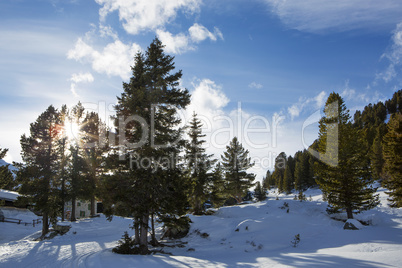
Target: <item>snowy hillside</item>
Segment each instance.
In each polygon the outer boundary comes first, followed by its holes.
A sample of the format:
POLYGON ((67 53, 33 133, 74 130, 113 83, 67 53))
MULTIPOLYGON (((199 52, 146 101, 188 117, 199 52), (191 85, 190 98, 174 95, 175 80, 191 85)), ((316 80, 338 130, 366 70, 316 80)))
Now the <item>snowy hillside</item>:
POLYGON ((326 203, 321 200, 320 190, 308 190, 306 196, 311 195, 312 201, 301 202, 293 200, 293 196, 279 195, 279 200, 275 200, 276 195, 271 192, 268 201, 251 204, 221 208, 213 216, 191 216, 192 223, 190 234, 177 243, 183 247, 165 247, 163 251, 170 254, 158 254, 147 256, 139 256, 119 255, 112 253, 111 249, 126 230, 133 231, 128 228, 132 221, 126 218, 115 217, 112 222, 106 221, 105 217, 84 220, 71 224, 72 228, 65 236, 58 236, 53 239, 40 242, 33 241, 40 233, 40 227, 24 226, 8 223, 0 223, 0 267, 215 267, 340 267, 400 267, 402 260, 402 209, 393 209, 388 207, 384 190, 380 191, 382 204, 377 208, 355 217, 372 224, 357 231, 343 230, 343 222, 332 219, 325 213, 326 203), (291 242, 300 233, 300 243, 294 248, 291 242), (288 203, 289 207, 284 207, 284 202, 288 203), (13 234, 13 240, 9 235, 3 236, 7 234, 13 234))

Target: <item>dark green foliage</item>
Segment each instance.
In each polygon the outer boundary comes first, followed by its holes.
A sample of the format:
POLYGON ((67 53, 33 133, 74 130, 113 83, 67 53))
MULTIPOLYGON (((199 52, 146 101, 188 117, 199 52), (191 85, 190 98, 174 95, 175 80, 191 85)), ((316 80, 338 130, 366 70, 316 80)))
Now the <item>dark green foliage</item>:
MULTIPOLYGON (((157 215, 161 218, 171 215, 184 213, 185 209, 188 205, 185 193, 185 177, 182 171, 183 169, 177 162, 178 156, 184 145, 182 137, 183 129, 179 128, 180 120, 177 113, 178 109, 186 108, 190 101, 190 96, 187 90, 178 88, 180 79, 182 75, 181 71, 175 72, 174 58, 164 53, 162 43, 156 38, 148 48, 145 54, 139 53, 135 56, 135 64, 132 68, 132 76, 129 83, 123 83, 123 92, 118 99, 118 103, 115 107, 116 113, 115 123, 118 141, 120 146, 115 146, 109 156, 108 165, 115 175, 103 177, 103 191, 106 207, 106 211, 109 215, 115 211, 124 212, 134 217, 139 225, 140 248, 143 255, 148 253, 148 243, 147 239, 149 218, 157 215)), ((155 241, 155 232, 153 226, 151 226, 152 241, 155 241)))
POLYGON ((253 199, 253 195, 251 191, 247 191, 245 195, 242 199, 244 201, 252 201, 253 199))
MULTIPOLYGON (((67 192, 67 198, 72 201, 71 221, 76 221, 76 202, 78 198, 88 198, 89 188, 89 184, 87 178, 87 161, 83 145, 83 138, 86 137, 82 128, 84 126, 85 110, 82 104, 80 103, 73 107, 68 115, 64 120, 76 125, 79 131, 78 133, 74 133, 75 135, 72 140, 68 140, 69 150, 66 152, 68 156, 67 162, 65 168, 67 180, 65 182, 65 189, 67 192)), ((62 158, 65 155, 61 155, 62 158)))
POLYGON ((381 140, 381 136, 378 134, 374 140, 373 145, 371 151, 370 159, 371 161, 371 166, 373 178, 377 180, 381 180, 383 175, 384 160, 383 155, 383 146, 381 140))
POLYGON ((402 111, 402 90, 399 90, 393 94, 393 97, 385 102, 385 105, 389 114, 393 114, 398 112, 401 113, 402 111))
POLYGON ((195 215, 200 215, 204 212, 204 208, 203 204, 208 200, 209 195, 213 190, 214 178, 214 174, 212 171, 213 166, 217 160, 212 160, 212 155, 206 154, 203 145, 206 141, 201 139, 206 136, 202 134, 202 125, 196 114, 194 112, 190 125, 188 135, 190 140, 186 145, 185 155, 186 163, 186 169, 189 180, 189 198, 192 209, 195 215))
POLYGON ((300 202, 304 201, 308 200, 307 199, 304 193, 302 192, 304 191, 299 191, 299 193, 297 197, 297 198, 300 202))
POLYGON ((304 151, 300 151, 296 152, 295 157, 296 164, 295 169, 294 178, 295 176, 295 183, 294 188, 299 191, 303 191, 312 186, 316 185, 316 183, 314 177, 314 172, 313 168, 314 164, 314 160, 312 156, 307 150, 302 150, 304 151))
POLYGON ((104 158, 103 156, 108 150, 107 130, 105 125, 100 119, 98 114, 94 112, 88 112, 85 117, 81 129, 83 133, 82 144, 84 158, 86 163, 85 168, 85 192, 83 198, 91 200, 91 216, 95 215, 95 198, 99 193, 98 189, 100 176, 104 170, 103 163, 104 165, 104 158))
POLYGON ((257 181, 256 186, 254 190, 254 196, 257 200, 258 201, 262 201, 266 199, 266 193, 262 186, 260 182, 258 182, 257 181))
POLYGON ((213 171, 213 179, 212 188, 210 193, 209 200, 213 205, 214 207, 218 207, 222 206, 227 199, 228 197, 228 193, 226 192, 225 181, 224 173, 222 169, 221 163, 218 163, 213 171))
POLYGON ((178 217, 174 216, 169 216, 171 217, 166 217, 161 220, 164 222, 163 230, 164 228, 164 233, 162 237, 164 238, 179 239, 185 237, 188 233, 190 229, 190 225, 191 221, 189 217, 187 216, 178 217))
POLYGON ((277 185, 278 190, 280 193, 284 191, 284 178, 286 166, 286 162, 287 158, 285 153, 283 152, 282 152, 276 157, 275 162, 275 169, 273 173, 272 174, 272 178, 275 182, 276 187, 277 185))
POLYGON ((60 139, 59 138, 62 133, 60 126, 61 124, 59 113, 53 106, 49 106, 46 111, 42 113, 30 127, 30 135, 21 135, 22 158, 23 162, 17 166, 19 170, 17 174, 18 178, 21 183, 20 193, 27 196, 31 203, 35 203, 35 209, 43 214, 43 220, 42 237, 49 231, 48 220, 50 218, 52 222, 56 222, 56 218, 60 211, 60 198, 59 187, 60 183, 58 175, 59 166, 61 158, 59 152, 60 139))
POLYGON ((118 241, 118 245, 114 248, 113 247, 112 252, 120 254, 137 254, 140 252, 139 251, 138 247, 136 247, 134 239, 132 239, 129 235, 127 231, 125 231, 124 235, 123 235, 121 240, 118 241))
POLYGON ((253 186, 253 182, 255 178, 255 175, 251 173, 247 173, 247 169, 248 169, 255 165, 251 161, 248 150, 245 150, 241 144, 235 136, 227 147, 226 145, 226 150, 222 156, 222 167, 225 173, 226 183, 226 189, 229 195, 233 197, 238 203, 242 203, 243 197, 247 192, 249 188, 253 186))
POLYGON ((285 192, 286 194, 290 194, 293 187, 293 177, 290 166, 288 165, 286 165, 282 187, 284 193, 285 192))
POLYGON ((270 188, 275 186, 276 184, 275 185, 275 180, 273 179, 272 174, 270 170, 267 170, 266 175, 263 179, 262 187, 266 190, 269 190, 270 188))
POLYGON ((384 177, 384 183, 386 187, 390 190, 389 194, 392 207, 402 207, 402 113, 398 113, 393 115, 388 123, 388 132, 384 138, 384 155, 385 165, 384 167, 386 175, 384 177))
POLYGON ((320 154, 320 158, 316 166, 317 181, 324 194, 325 194, 331 210, 337 211, 345 208, 348 218, 353 218, 353 213, 373 208, 378 204, 378 195, 374 195, 376 189, 370 187, 373 181, 370 172, 366 145, 362 139, 362 133, 353 127, 350 121, 350 117, 342 98, 336 93, 331 93, 325 105, 324 116, 319 123, 319 135, 318 150, 320 154))
MULTIPOLYGON (((12 173, 9 169, 9 165, 3 165, 5 166, 0 166, 0 189, 11 190, 15 190, 17 183, 12 173)), ((1 149, 0 147, 0 159, 3 159, 8 151, 8 149, 1 149)))

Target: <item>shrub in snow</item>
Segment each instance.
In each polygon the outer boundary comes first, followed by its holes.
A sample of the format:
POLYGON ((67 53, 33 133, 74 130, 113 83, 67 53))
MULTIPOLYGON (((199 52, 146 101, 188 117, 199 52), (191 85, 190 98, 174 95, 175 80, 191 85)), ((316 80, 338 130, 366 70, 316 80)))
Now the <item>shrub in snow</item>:
POLYGON ((191 221, 189 217, 185 216, 186 217, 174 218, 166 219, 164 222, 164 233, 162 237, 164 238, 179 239, 185 237, 188 233, 190 229, 190 223, 191 221))
POLYGON ((205 232, 201 233, 203 232, 200 232, 197 228, 195 231, 196 234, 203 238, 208 238, 209 236, 209 234, 205 232))
POLYGON ((308 200, 307 199, 303 192, 301 190, 298 195, 298 200, 300 200, 300 202, 304 201, 308 200))
POLYGON ((293 247, 297 247, 298 243, 299 245, 300 239, 300 234, 297 234, 291 242, 293 246, 293 247))
POLYGON ((282 209, 284 209, 289 208, 289 204, 286 202, 284 202, 283 206, 279 207, 282 209))
POLYGON ((134 238, 133 240, 129 235, 127 231, 126 231, 122 237, 122 239, 118 241, 118 245, 114 248, 111 250, 115 253, 122 254, 139 254, 139 248, 135 246, 134 238))

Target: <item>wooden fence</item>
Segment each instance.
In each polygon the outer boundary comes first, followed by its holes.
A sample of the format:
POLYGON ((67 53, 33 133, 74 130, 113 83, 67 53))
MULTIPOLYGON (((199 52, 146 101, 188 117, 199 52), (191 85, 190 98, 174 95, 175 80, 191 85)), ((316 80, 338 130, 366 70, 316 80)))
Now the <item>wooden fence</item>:
POLYGON ((0 217, 0 222, 6 222, 20 224, 24 224, 25 226, 30 225, 32 224, 34 228, 36 226, 34 225, 41 223, 41 219, 36 219, 31 221, 33 222, 24 222, 20 219, 10 218, 3 217, 0 217))

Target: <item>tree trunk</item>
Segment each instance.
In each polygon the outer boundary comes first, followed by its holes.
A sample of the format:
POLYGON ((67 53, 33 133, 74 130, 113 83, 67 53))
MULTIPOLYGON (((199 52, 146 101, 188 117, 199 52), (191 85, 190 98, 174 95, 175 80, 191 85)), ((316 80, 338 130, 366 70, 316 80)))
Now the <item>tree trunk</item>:
POLYGON ((140 228, 141 228, 140 237, 140 253, 141 255, 145 255, 149 253, 148 246, 148 242, 147 238, 148 232, 148 223, 149 217, 148 213, 145 213, 142 217, 140 228))
POLYGON ((348 219, 353 219, 353 215, 352 210, 351 208, 346 208, 347 216, 348 219))
POLYGON ((157 246, 158 242, 156 239, 155 231, 154 218, 154 213, 152 213, 151 216, 151 242, 150 242, 152 246, 157 246))
POLYGON ((62 205, 62 221, 66 220, 65 219, 65 181, 63 177, 62 180, 62 190, 61 197, 62 201, 61 199, 62 205))
POLYGON ((136 216, 134 223, 135 234, 135 238, 134 242, 135 244, 139 244, 140 242, 140 218, 137 218, 136 216))
POLYGON ((95 206, 96 208, 96 202, 94 194, 91 198, 91 212, 90 216, 93 217, 96 215, 96 210, 95 206))
POLYGON ((196 198, 195 204, 194 207, 194 214, 197 215, 201 215, 202 213, 202 209, 200 203, 201 203, 199 199, 200 198, 196 198))
POLYGON ((72 207, 70 219, 71 222, 75 222, 76 220, 76 197, 72 197, 72 207))
POLYGON ((234 197, 236 201, 238 204, 242 203, 243 199, 242 200, 242 195, 240 194, 236 195, 234 197))
POLYGON ((49 224, 48 213, 46 212, 43 213, 42 224, 42 233, 41 237, 44 237, 49 231, 49 224))

